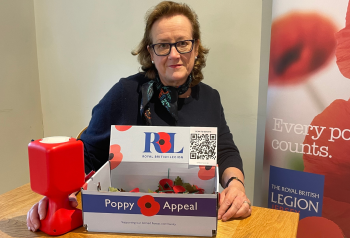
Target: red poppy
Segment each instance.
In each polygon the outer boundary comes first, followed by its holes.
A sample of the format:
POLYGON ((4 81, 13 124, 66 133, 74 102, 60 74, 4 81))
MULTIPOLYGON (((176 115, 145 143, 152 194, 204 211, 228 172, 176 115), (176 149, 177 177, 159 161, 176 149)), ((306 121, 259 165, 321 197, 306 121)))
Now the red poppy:
POLYGON ((344 236, 342 233, 341 229, 333 222, 332 221, 322 217, 307 217, 300 220, 298 226, 297 237, 300 238, 321 237, 343 238, 344 236))
POLYGON ((199 166, 199 168, 198 177, 202 180, 209 180, 215 177, 215 166, 199 166))
POLYGON ((118 166, 121 162, 123 157, 123 154, 119 151, 121 151, 121 147, 117 144, 113 144, 115 145, 111 145, 110 147, 109 162, 110 160, 111 170, 112 170, 118 166))
POLYGON ((163 179, 159 181, 159 185, 162 187, 160 187, 160 191, 165 191, 167 193, 172 193, 173 191, 173 181, 169 179, 163 179))
POLYGON ((137 204, 140 208, 141 209, 141 213, 146 216, 152 216, 156 215, 159 211, 160 210, 160 206, 158 202, 157 203, 151 195, 146 195, 139 198, 137 204))
POLYGON ((186 190, 183 186, 177 185, 173 187, 174 192, 177 193, 182 193, 186 191, 186 190))
POLYGON ((158 135, 159 135, 159 139, 158 142, 156 142, 159 146, 162 152, 162 153, 166 153, 167 152, 171 149, 172 145, 170 142, 171 137, 170 136, 168 133, 163 132, 159 132, 158 135))
POLYGON ((139 192, 139 188, 134 188, 134 189, 129 192, 139 192))
POLYGON ((348 4, 347 12, 346 17, 346 27, 341 30, 337 33, 336 34, 337 43, 336 52, 337 64, 340 71, 345 77, 350 79, 350 4, 348 4))
POLYGON ((345 237, 349 237, 350 233, 349 223, 350 211, 350 203, 347 203, 340 201, 327 197, 323 196, 323 205, 322 216, 326 218, 335 222, 342 230, 345 235, 345 237))
POLYGON ((196 193, 200 194, 204 194, 204 189, 200 188, 196 185, 192 185, 195 186, 197 191, 199 191, 196 193))
MULTIPOLYGON (((350 162, 349 158, 350 150, 350 100, 346 101, 345 100, 337 99, 330 104, 324 111, 315 117, 311 123, 312 126, 318 126, 319 130, 324 126, 324 129, 319 138, 315 129, 309 130, 303 143, 311 146, 315 143, 316 147, 304 152, 303 158, 304 164, 304 171, 314 173, 325 175, 324 194, 324 200, 322 212, 323 217, 334 221, 343 231, 347 237, 350 236, 350 228, 349 224, 350 218, 350 186, 344 185, 344 181, 350 181, 350 162)), ((309 147, 305 147, 305 151, 309 147)))
POLYGON ((119 131, 125 131, 131 128, 133 126, 129 126, 123 125, 125 126, 121 125, 116 125, 115 128, 119 131))
POLYGON ((300 83, 310 75, 326 65, 330 60, 333 55, 336 43, 334 34, 337 30, 334 23, 329 19, 324 16, 317 13, 311 13, 293 12, 276 19, 273 23, 271 29, 270 57, 269 74, 269 85, 275 85, 282 86, 300 83))

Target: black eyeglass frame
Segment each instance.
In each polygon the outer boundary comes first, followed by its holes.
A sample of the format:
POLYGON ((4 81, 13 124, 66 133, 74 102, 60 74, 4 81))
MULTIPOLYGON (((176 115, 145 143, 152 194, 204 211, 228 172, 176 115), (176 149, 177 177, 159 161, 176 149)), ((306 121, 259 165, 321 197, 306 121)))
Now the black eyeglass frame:
POLYGON ((173 43, 164 43, 150 44, 149 46, 153 49, 154 53, 158 56, 165 56, 169 55, 173 46, 174 46, 177 51, 180 54, 184 54, 189 53, 193 50, 194 42, 197 40, 193 39, 191 40, 183 40, 173 43), (179 52, 179 50, 177 48, 176 44, 180 42, 184 42, 186 41, 191 41, 192 43, 191 49, 189 51, 185 52, 179 52), (158 55, 155 50, 154 47, 160 44, 166 44, 170 45, 169 52, 166 54, 162 55, 158 55))

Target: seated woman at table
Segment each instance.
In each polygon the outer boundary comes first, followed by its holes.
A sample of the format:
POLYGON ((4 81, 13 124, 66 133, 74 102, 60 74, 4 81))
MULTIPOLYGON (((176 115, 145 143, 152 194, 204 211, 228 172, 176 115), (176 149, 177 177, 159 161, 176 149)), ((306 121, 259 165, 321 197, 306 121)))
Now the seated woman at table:
MULTIPOLYGON (((217 127, 218 131, 218 161, 221 184, 225 188, 221 194, 218 218, 225 221, 231 218, 246 217, 252 212, 250 202, 245 193, 242 160, 225 120, 219 94, 216 90, 201 82, 203 78, 202 69, 205 65, 207 50, 202 44, 198 19, 196 14, 188 5, 165 1, 156 6, 146 15, 146 25, 143 39, 138 47, 132 54, 137 55, 143 72, 119 80, 93 109, 92 117, 88 127, 81 137, 85 147, 85 172, 96 171, 108 160, 109 151, 110 125, 139 125, 217 127)), ((27 222, 28 228, 35 232, 40 226, 40 221, 46 216, 47 204, 47 199, 45 198, 38 203, 34 205, 27 215, 27 222)), ((77 206, 76 200, 72 198, 72 205, 77 206)))

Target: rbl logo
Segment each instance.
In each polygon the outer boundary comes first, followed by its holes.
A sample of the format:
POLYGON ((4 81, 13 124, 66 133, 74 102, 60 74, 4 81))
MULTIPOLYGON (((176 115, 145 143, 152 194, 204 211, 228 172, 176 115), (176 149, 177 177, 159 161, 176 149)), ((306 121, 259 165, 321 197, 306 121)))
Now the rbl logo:
POLYGON ((175 134, 177 133, 169 133, 161 132, 157 133, 151 132, 145 132, 145 149, 144 153, 150 153, 151 151, 151 145, 152 143, 154 147, 157 153, 182 153, 184 148, 176 152, 174 150, 175 138, 175 134), (153 141, 150 140, 154 139, 153 140, 153 141))

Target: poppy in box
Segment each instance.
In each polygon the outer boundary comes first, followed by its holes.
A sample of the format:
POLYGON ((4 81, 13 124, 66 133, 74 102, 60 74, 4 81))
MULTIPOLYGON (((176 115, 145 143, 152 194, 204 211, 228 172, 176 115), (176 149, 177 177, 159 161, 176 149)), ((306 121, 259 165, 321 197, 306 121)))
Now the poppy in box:
POLYGON ((160 191, 164 191, 167 192, 167 191, 171 193, 173 190, 173 181, 169 179, 162 179, 162 181, 161 179, 159 183, 160 187, 160 191))
POLYGON ((177 185, 173 187, 174 192, 177 193, 182 193, 186 191, 186 190, 183 186, 177 185))
POLYGON ((160 210, 160 206, 158 202, 157 203, 151 195, 146 195, 141 197, 140 197, 137 203, 141 210, 141 213, 145 216, 152 216, 156 215, 159 211, 160 210))
POLYGON ((199 166, 199 168, 198 177, 202 180, 209 180, 215 177, 215 166, 199 166))
POLYGON ((200 194, 204 194, 204 189, 200 188, 196 185, 192 185, 195 186, 197 191, 199 191, 196 193, 200 194))

